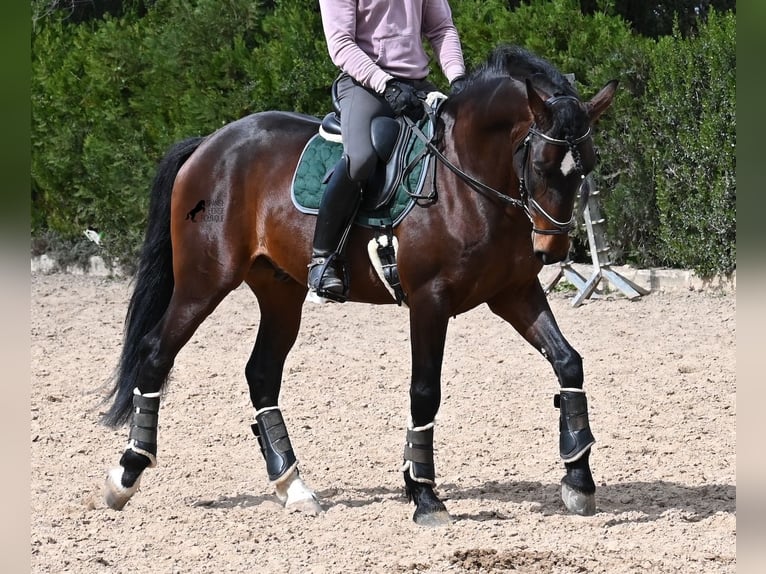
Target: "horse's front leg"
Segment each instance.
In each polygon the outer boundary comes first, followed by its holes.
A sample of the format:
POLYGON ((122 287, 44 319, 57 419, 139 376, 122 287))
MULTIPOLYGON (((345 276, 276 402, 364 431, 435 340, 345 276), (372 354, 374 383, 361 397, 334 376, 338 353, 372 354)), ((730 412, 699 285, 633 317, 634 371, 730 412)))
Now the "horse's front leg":
POLYGON ((559 393, 554 396, 554 406, 559 409, 560 455, 565 464, 566 474, 562 480, 562 500, 569 511, 581 515, 593 515, 595 511, 595 485, 589 465, 590 450, 595 441, 589 425, 587 401, 583 387, 583 370, 581 357, 563 336, 556 322, 539 282, 535 282, 526 293, 505 293, 488 302, 492 311, 509 322, 525 339, 542 353, 552 365, 561 387, 559 393))
POLYGON ((410 319, 412 370, 410 393, 410 415, 405 442, 403 471, 407 497, 417 505, 412 519, 418 524, 426 526, 442 526, 452 521, 444 505, 434 492, 435 482, 435 471, 433 442, 434 422, 441 401, 440 381, 442 362, 449 316, 430 302, 422 304, 410 299, 410 319))

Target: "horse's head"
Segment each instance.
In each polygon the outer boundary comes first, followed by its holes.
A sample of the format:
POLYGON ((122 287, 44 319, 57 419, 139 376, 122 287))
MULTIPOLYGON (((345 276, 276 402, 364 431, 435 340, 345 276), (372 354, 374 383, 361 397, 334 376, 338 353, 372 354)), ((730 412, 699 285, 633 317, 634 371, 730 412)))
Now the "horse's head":
POLYGON ((592 126, 612 102, 617 86, 617 80, 610 81, 589 102, 582 102, 571 90, 551 95, 539 93, 530 80, 526 79, 527 98, 533 121, 514 158, 514 165, 520 181, 520 188, 533 228, 532 238, 534 254, 545 264, 555 263, 565 259, 569 249, 569 232, 573 226, 574 202, 586 176, 593 170, 596 162, 596 154, 592 137, 592 126))

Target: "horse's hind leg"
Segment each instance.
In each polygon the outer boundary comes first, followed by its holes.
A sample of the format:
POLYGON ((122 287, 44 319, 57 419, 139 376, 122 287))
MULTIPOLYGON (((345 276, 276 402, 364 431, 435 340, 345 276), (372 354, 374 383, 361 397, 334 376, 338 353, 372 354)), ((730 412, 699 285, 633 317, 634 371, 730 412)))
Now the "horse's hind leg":
POLYGON ((255 422, 252 426, 265 461, 269 478, 276 491, 277 496, 288 511, 300 511, 315 515, 322 511, 316 497, 299 476, 298 465, 278 402, 285 360, 296 339, 300 326, 303 300, 306 294, 306 288, 259 259, 246 280, 258 299, 260 312, 260 321, 256 341, 245 371, 252 403, 255 409, 255 422))
POLYGON ((140 343, 140 364, 137 377, 138 384, 133 391, 133 404, 134 410, 128 444, 120 460, 119 465, 108 472, 104 495, 107 506, 120 511, 138 489, 141 475, 145 469, 156 465, 158 416, 160 399, 160 390, 166 381, 178 353, 199 326, 232 288, 228 287, 215 290, 208 290, 206 294, 184 292, 181 288, 176 289, 165 313, 155 328, 143 337, 140 343))
POLYGON ((583 370, 581 357, 563 336, 554 318, 539 282, 535 282, 526 293, 503 293, 488 303, 491 310, 506 320, 551 363, 560 385, 560 393, 554 396, 554 404, 560 411, 559 421, 560 435, 560 455, 565 464, 566 473, 561 482, 562 487, 561 494, 563 502, 569 511, 581 515, 591 515, 595 513, 595 486, 589 465, 590 450, 595 441, 589 426, 587 403, 583 386, 583 370))

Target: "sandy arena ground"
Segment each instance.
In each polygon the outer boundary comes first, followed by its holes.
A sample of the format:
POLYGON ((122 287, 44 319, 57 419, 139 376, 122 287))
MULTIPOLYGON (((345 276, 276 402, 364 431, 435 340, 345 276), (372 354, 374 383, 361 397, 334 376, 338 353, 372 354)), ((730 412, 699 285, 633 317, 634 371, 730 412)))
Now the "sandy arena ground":
POLYGON ((32 276, 31 455, 32 571, 36 573, 450 573, 473 572, 574 573, 735 573, 736 504, 735 295, 693 292, 654 293, 633 303, 617 295, 570 307, 571 294, 553 293, 550 302, 565 335, 584 357, 591 423, 597 442, 590 460, 598 487, 595 517, 569 516, 559 499, 558 414, 551 403, 558 386, 550 366, 506 324, 483 307, 451 321, 443 373, 443 399, 436 430, 438 489, 455 521, 441 530, 415 526, 399 472, 408 406, 409 354, 407 311, 394 306, 306 305, 301 333, 286 366, 281 403, 305 481, 319 494, 325 512, 319 517, 285 513, 273 496, 250 424, 254 420, 243 372, 258 327, 258 310, 252 293, 243 287, 230 294, 179 355, 160 414, 158 467, 145 471, 141 489, 121 513, 106 508, 100 496, 106 470, 116 464, 127 440, 127 428, 112 430, 99 424, 104 385, 118 357, 130 285, 128 281, 58 274, 32 276))

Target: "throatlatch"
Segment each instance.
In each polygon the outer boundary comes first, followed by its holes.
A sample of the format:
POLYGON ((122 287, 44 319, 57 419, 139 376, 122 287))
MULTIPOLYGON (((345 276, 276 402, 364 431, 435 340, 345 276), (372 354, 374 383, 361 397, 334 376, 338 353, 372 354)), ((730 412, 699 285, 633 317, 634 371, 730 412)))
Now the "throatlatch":
POLYGON ((160 403, 160 392, 141 394, 138 388, 134 388, 133 402, 134 412, 129 437, 128 449, 147 457, 150 462, 149 467, 156 466, 158 419, 158 415, 160 403))
POLYGON ((587 406, 587 401, 584 390, 576 388, 562 388, 560 394, 554 395, 554 406, 560 409, 560 453, 562 460, 566 463, 576 461, 595 443, 595 439, 590 429, 589 424, 587 406))
POLYGON ((282 415, 279 407, 267 407, 256 412, 256 423, 251 425, 252 430, 258 441, 263 456, 266 462, 267 471, 269 478, 272 482, 277 481, 291 471, 297 464, 297 460, 294 454, 282 415))
POLYGON ((404 448, 404 464, 401 470, 409 473, 410 478, 415 481, 435 486, 435 474, 433 438, 434 421, 428 424, 420 427, 408 427, 406 441, 404 448))

